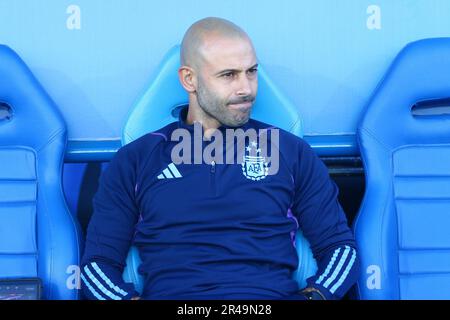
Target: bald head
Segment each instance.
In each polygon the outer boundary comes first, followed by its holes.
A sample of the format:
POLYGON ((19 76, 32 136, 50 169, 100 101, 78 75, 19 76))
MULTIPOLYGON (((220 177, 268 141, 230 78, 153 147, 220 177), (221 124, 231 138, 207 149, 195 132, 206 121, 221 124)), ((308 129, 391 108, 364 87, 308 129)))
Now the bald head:
POLYGON ((218 128, 220 124, 232 127, 238 127, 248 121, 257 90, 257 57, 251 41, 247 34, 240 28, 234 24, 226 20, 218 18, 207 18, 194 23, 187 31, 182 41, 181 54, 181 65, 178 71, 179 80, 189 96, 189 109, 187 117, 188 123, 201 122, 204 128, 218 128))
POLYGON ((213 17, 209 17, 196 22, 188 29, 183 38, 180 56, 181 64, 187 66, 196 67, 201 61, 202 55, 202 51, 209 41, 216 39, 234 39, 238 38, 247 40, 251 43, 250 39, 245 31, 230 21, 224 19, 213 17))

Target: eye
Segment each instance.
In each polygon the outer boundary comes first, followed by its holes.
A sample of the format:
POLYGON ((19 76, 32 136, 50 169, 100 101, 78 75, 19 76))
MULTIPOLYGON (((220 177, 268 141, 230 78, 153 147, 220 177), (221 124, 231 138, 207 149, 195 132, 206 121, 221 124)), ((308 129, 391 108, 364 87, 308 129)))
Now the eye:
POLYGON ((228 72, 221 75, 223 76, 221 77, 226 78, 231 78, 235 75, 234 72, 228 72))
POLYGON ((253 75, 257 73, 257 68, 253 68, 248 70, 248 74, 253 75))

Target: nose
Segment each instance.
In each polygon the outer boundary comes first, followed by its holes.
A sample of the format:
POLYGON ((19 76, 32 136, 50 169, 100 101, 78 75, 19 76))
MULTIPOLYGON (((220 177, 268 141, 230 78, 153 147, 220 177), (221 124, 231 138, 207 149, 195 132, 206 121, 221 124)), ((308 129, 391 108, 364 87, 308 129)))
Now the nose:
POLYGON ((253 79, 248 79, 250 78, 245 75, 241 75, 241 76, 237 85, 238 85, 237 88, 236 95, 241 96, 248 96, 252 94, 252 83, 253 79))

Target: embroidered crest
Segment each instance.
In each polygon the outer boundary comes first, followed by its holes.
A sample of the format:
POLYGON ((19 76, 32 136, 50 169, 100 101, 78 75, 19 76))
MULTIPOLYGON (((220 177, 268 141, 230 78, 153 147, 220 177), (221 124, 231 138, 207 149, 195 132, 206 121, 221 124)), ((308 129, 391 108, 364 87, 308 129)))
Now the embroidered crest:
POLYGON ((265 178, 268 174, 269 169, 265 157, 261 156, 261 149, 259 149, 257 143, 254 141, 251 142, 252 147, 248 146, 246 147, 246 151, 243 158, 242 167, 242 171, 244 176, 248 179, 255 181, 257 181, 265 178), (256 156, 250 155, 254 147, 256 151, 256 156))

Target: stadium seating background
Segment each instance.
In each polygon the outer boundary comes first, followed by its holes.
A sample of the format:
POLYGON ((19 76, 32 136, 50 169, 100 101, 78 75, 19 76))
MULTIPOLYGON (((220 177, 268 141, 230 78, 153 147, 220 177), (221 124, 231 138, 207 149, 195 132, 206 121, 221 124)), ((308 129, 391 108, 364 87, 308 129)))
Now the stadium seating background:
POLYGON ((297 106, 303 117, 305 134, 313 145, 325 144, 329 154, 358 155, 354 140, 354 134, 360 113, 375 87, 394 57, 406 43, 422 38, 449 36, 450 1, 444 0, 322 0, 318 1, 306 0, 245 0, 214 1, 198 0, 187 1, 107 0, 0 0, 0 42, 13 48, 26 62, 59 106, 67 122, 69 131, 69 153, 78 147, 83 149, 89 141, 118 141, 127 114, 133 103, 148 84, 155 69, 167 50, 181 41, 184 32, 191 23, 206 16, 219 16, 233 21, 244 28, 253 40, 259 57, 271 77, 297 106), (345 147, 337 148, 344 143, 345 147))

